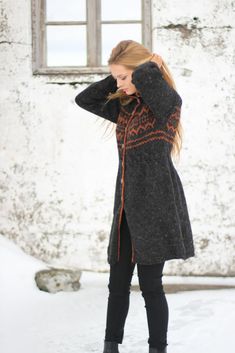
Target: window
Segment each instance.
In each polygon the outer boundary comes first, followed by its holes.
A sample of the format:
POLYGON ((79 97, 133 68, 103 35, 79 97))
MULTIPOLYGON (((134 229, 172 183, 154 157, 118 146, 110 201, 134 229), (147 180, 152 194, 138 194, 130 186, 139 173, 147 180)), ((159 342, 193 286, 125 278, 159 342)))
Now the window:
POLYGON ((151 50, 151 0, 119 0, 115 1, 105 0, 32 0, 32 18, 33 40, 33 73, 38 74, 77 73, 100 73, 107 72, 107 60, 112 48, 121 40, 126 39, 132 39, 142 43, 151 50))

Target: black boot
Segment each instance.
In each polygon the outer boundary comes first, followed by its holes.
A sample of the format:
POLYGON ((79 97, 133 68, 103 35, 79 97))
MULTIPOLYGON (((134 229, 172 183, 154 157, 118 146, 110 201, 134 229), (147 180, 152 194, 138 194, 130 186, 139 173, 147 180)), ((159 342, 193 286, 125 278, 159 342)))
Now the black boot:
POLYGON ((112 342, 104 341, 104 348, 103 353, 119 353, 118 347, 118 343, 116 342, 112 342))
POLYGON ((157 348, 153 348, 149 347, 149 353, 167 353, 167 348, 165 348, 162 350, 158 350, 157 348))

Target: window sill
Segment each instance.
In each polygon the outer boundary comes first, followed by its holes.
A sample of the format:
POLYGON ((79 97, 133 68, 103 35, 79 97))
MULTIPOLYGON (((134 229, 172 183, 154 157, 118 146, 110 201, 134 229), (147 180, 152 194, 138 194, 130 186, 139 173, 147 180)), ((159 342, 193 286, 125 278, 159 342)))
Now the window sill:
POLYGON ((110 72, 108 66, 104 66, 100 67, 49 67, 37 68, 33 70, 33 74, 36 75, 67 75, 65 76, 72 75, 88 75, 103 74, 107 74, 110 72))

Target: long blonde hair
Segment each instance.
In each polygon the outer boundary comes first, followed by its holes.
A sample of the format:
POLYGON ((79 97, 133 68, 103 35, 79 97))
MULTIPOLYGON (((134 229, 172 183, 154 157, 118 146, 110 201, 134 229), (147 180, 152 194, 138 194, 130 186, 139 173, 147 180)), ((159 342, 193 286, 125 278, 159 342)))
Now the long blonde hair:
MULTIPOLYGON (((125 66, 127 69, 134 70, 138 66, 143 63, 150 61, 153 55, 148 49, 141 44, 132 40, 124 40, 119 42, 117 46, 113 48, 110 56, 108 60, 108 65, 116 64, 125 66)), ((175 135, 171 152, 173 156, 179 156, 182 145, 182 126, 180 120, 179 121, 175 135)), ((176 90, 176 86, 172 76, 169 69, 164 60, 160 69, 163 77, 170 86, 176 90)), ((117 90, 117 91, 113 93, 108 96, 108 100, 120 98, 120 103, 124 105, 130 102, 131 97, 126 94, 122 91, 117 90)))

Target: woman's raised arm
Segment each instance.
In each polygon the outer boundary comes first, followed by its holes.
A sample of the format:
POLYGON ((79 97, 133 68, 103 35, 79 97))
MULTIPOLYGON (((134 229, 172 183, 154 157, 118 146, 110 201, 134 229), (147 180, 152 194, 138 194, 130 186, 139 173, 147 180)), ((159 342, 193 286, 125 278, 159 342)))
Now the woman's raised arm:
POLYGON ((169 85, 164 78, 158 66, 155 62, 150 61, 140 65, 133 71, 132 76, 132 82, 136 88, 139 92, 144 101, 149 107, 154 114, 159 120, 160 122, 165 123, 170 115, 173 113, 176 107, 181 107, 182 103, 182 100, 178 93, 171 87, 169 85))
POLYGON ((106 78, 91 84, 81 92, 75 97, 75 101, 80 107, 114 123, 116 123, 120 108, 120 104, 118 99, 107 101, 107 97, 110 92, 114 93, 117 89, 116 80, 110 75, 106 77, 106 78))

